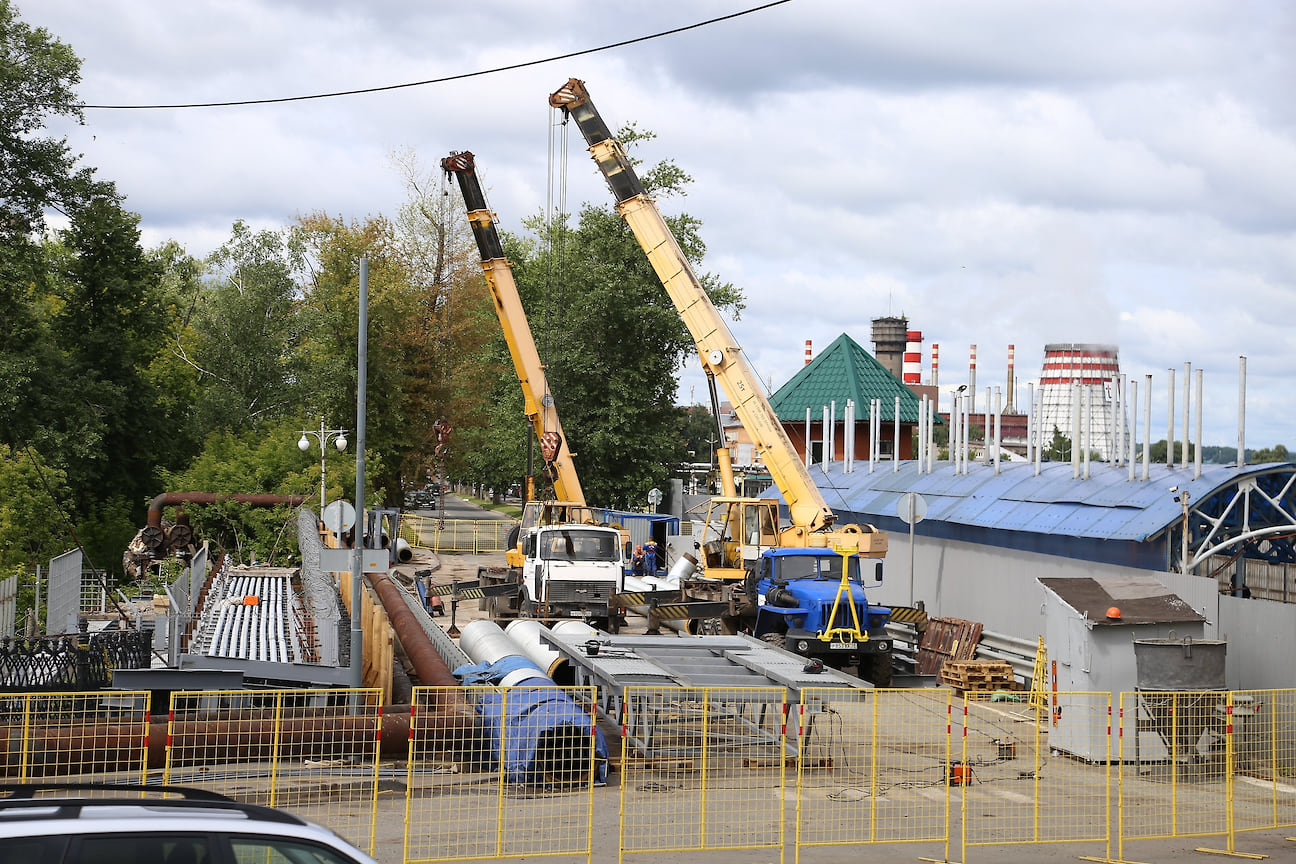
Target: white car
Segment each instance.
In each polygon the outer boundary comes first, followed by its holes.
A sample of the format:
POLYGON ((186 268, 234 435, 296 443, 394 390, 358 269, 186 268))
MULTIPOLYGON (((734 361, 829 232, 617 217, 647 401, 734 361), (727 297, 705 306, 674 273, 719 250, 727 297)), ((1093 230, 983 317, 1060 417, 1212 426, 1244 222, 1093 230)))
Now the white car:
POLYGON ((281 810, 239 802, 205 790, 177 787, 44 782, 0 785, 0 864, 259 864, 378 864, 374 860, 325 828, 281 810))

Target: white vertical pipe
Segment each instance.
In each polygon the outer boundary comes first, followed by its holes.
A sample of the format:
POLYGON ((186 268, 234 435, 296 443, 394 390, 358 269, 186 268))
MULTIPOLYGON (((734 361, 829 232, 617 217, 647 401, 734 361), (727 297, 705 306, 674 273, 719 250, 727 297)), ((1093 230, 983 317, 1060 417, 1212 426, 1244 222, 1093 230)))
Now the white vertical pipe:
POLYGON ((1085 448, 1081 454, 1082 463, 1085 468, 1083 475, 1087 481, 1089 477, 1089 453, 1094 447, 1094 386, 1087 382, 1085 386, 1085 414, 1081 421, 1085 434, 1085 448))
POLYGON ((1002 393, 999 387, 994 387, 994 403, 993 456, 994 472, 997 476, 1000 472, 1001 450, 1001 424, 1003 401, 1002 393))
POLYGON ((829 446, 828 456, 826 463, 831 464, 835 457, 836 441, 837 439, 835 426, 836 422, 836 400, 830 400, 830 423, 828 436, 829 446))
POLYGON ((870 399, 869 406, 869 430, 868 453, 868 473, 873 473, 875 465, 874 449, 875 449, 877 436, 875 427, 876 423, 876 399, 870 399))
POLYGON ((1173 469, 1175 462, 1175 372, 1175 368, 1169 368, 1168 373, 1168 379, 1167 394, 1168 398, 1167 419, 1167 447, 1166 458, 1168 468, 1173 469))
POLYGON ((988 465, 991 460, 991 451, 993 424, 992 387, 988 385, 985 389, 985 407, 983 417, 983 442, 988 465))
POLYGON ((811 409, 808 405, 806 408, 805 431, 805 464, 807 468, 811 467, 813 463, 812 454, 812 440, 811 409))
POLYGON ((1204 380, 1204 370, 1197 368, 1195 382, 1195 424, 1194 437, 1195 443, 1194 464, 1194 479, 1199 478, 1202 472, 1202 425, 1203 421, 1202 410, 1202 404, 1204 380))
POLYGON ((829 410, 827 404, 822 407, 821 434, 821 442, 822 450, 820 463, 826 468, 831 462, 831 454, 829 450, 829 410))
POLYGON ((1126 440, 1129 432, 1129 425, 1127 419, 1127 413, 1129 402, 1128 377, 1125 373, 1121 373, 1118 388, 1118 400, 1120 408, 1118 415, 1117 425, 1118 444, 1117 448, 1118 458, 1117 463, 1123 460, 1127 450, 1126 440))
POLYGON ((1184 367, 1183 396, 1182 421, 1183 435, 1180 463, 1184 468, 1188 467, 1190 458, 1189 443, 1190 436, 1189 432, 1191 393, 1191 362, 1185 362, 1184 367))
POLYGON ((1148 482, 1150 475, 1150 449, 1151 421, 1152 379, 1152 374, 1145 374, 1145 385, 1143 462, 1141 479, 1148 482))
POLYGON ((1130 424, 1128 440, 1128 482, 1133 482, 1135 478, 1136 464, 1136 449, 1138 422, 1137 413, 1138 381, 1132 378, 1129 381, 1129 394, 1128 403, 1131 408, 1130 415, 1130 424))
POLYGON ((1079 457, 1079 440, 1081 428, 1080 416, 1081 386, 1078 379, 1073 379, 1071 389, 1071 406, 1072 410, 1071 425, 1071 461, 1073 474, 1071 479, 1078 479, 1080 470, 1079 457))
POLYGON ((893 446, 893 473, 899 471, 899 466, 900 434, 901 430, 900 415, 900 397, 897 395, 894 400, 894 417, 893 446))
POLYGON ((1032 384, 1031 395, 1031 407, 1032 427, 1034 439, 1033 443, 1034 451, 1034 476, 1039 476, 1041 471, 1043 447, 1043 437, 1042 424, 1038 421, 1039 407, 1038 402, 1043 401, 1043 390, 1037 395, 1032 384))
POLYGON ((1026 458, 1027 462, 1034 462, 1034 429, 1035 419, 1034 386, 1034 382, 1028 382, 1027 389, 1026 411, 1027 415, 1026 420, 1026 458))
POLYGON ((925 445, 925 433, 924 426, 926 414, 926 397, 924 394, 920 399, 917 427, 917 438, 916 443, 915 458, 917 465, 917 472, 920 476, 923 472, 924 460, 923 449, 925 445))
POLYGON ((927 432, 928 436, 927 453, 927 473, 931 474, 934 468, 934 453, 935 449, 934 440, 934 422, 938 415, 938 402, 939 396, 936 401, 928 401, 928 413, 927 432))
POLYGON ((1242 354, 1239 358, 1238 415, 1238 448, 1237 465, 1240 469, 1246 464, 1245 441, 1245 415, 1246 393, 1246 356, 1242 354))
MULTIPOLYGON (((970 448, 970 424, 973 407, 973 398, 965 393, 962 420, 963 425, 962 444, 962 470, 965 475, 969 472, 970 448)), ((969 394, 973 391, 969 390, 969 394)))
POLYGON ((843 456, 842 461, 843 473, 849 473, 850 469, 850 464, 849 449, 850 443, 849 416, 850 400, 846 400, 843 407, 843 427, 842 432, 843 456))

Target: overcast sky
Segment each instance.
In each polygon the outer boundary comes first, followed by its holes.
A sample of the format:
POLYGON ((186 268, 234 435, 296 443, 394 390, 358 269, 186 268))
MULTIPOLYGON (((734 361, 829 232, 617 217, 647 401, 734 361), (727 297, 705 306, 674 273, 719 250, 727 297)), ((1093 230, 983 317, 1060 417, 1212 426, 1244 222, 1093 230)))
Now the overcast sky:
MULTIPOLYGON (((282 104, 208 109, 86 110, 86 126, 69 131, 74 148, 127 195, 149 246, 173 238, 200 257, 222 243, 235 219, 274 229, 317 209, 349 219, 395 214, 405 194, 389 153, 410 147, 429 170, 452 150, 473 150, 493 208, 510 231, 546 206, 551 116, 546 97, 570 77, 582 78, 611 128, 631 121, 659 136, 638 153, 648 162, 671 157, 695 179, 687 198, 662 204, 701 219, 709 254, 702 268, 742 287, 748 308, 730 327, 762 377, 776 388, 801 367, 806 338, 822 349, 844 332, 869 349, 872 318, 904 314, 924 336, 924 381, 930 374, 930 346, 939 342, 943 388, 967 381, 969 344, 978 345, 978 388, 1005 383, 1007 344, 1015 343, 1019 384, 1038 376, 1045 343, 1095 342, 1119 345, 1122 372, 1154 375, 1153 440, 1165 437, 1167 368, 1204 368, 1206 444, 1237 444, 1238 355, 1248 356, 1247 446, 1296 445, 1296 99, 1296 5, 1282 1, 1088 0, 1084 3, 791 0, 763 11, 633 45, 499 73, 381 93, 282 104)), ((412 0, 16 0, 23 20, 51 31, 83 58, 81 97, 91 106, 265 99, 398 84, 526 63, 678 28, 758 6, 758 0, 475 2, 412 0)), ((567 201, 612 201, 573 127, 568 154, 567 201)), ((681 378, 680 402, 706 401, 696 362, 681 378)))

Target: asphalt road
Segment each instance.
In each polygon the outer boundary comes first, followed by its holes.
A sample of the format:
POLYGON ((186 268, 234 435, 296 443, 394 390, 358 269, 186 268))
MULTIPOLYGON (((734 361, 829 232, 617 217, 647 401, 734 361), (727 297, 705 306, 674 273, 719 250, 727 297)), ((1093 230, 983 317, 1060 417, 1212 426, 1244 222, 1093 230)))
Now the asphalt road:
MULTIPOLYGON (((457 495, 446 493, 444 497, 445 518, 450 519, 487 520, 510 520, 514 517, 496 511, 483 508, 457 495)), ((414 509, 407 512, 426 517, 435 517, 440 515, 440 509, 435 507, 414 509)))

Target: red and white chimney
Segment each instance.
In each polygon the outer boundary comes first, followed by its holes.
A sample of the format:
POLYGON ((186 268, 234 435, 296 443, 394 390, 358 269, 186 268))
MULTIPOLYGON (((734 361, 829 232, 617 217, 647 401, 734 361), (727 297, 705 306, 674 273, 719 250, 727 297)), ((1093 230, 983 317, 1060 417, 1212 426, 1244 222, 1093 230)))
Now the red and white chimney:
POLYGON ((812 361, 812 340, 808 339, 805 340, 804 363, 807 365, 812 361))
POLYGON ((921 385, 921 367, 922 363, 921 350, 921 344, 923 339, 921 331, 911 330, 906 332, 906 348, 903 358, 903 382, 907 385, 921 385))
POLYGON ((1008 344, 1008 359, 1006 389, 1006 405, 1003 413, 1011 414, 1015 413, 1015 346, 1012 344, 1008 344))
POLYGON ((931 378, 930 382, 933 387, 939 387, 939 343, 933 343, 931 354, 931 378))

